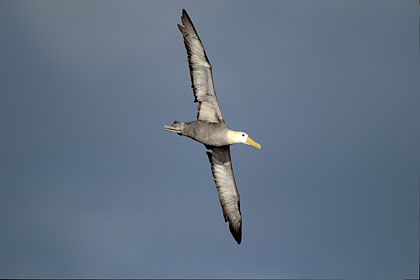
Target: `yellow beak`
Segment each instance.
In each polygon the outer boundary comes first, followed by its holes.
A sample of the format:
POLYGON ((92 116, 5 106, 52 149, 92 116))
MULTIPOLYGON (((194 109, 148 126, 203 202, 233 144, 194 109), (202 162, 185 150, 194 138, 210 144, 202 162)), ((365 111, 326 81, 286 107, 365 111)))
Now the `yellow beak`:
POLYGON ((249 136, 246 141, 246 143, 255 147, 259 149, 261 149, 261 145, 252 140, 249 136))

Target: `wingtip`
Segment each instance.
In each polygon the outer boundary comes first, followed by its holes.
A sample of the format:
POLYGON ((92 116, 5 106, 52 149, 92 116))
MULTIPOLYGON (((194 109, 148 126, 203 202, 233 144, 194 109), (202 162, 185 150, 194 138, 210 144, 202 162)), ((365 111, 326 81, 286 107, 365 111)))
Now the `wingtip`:
POLYGON ((177 24, 178 27, 182 34, 183 32, 184 34, 184 29, 185 27, 179 24, 177 24))
POLYGON ((188 14, 186 10, 184 9, 182 9, 182 15, 183 17, 186 16, 188 17, 188 14))
POLYGON ((188 14, 185 9, 182 9, 182 11, 181 20, 182 20, 187 17, 188 17, 188 14))
POLYGON ((233 223, 229 222, 229 228, 232 235, 235 240, 238 244, 241 244, 242 237, 242 233, 241 224, 237 225, 239 224, 234 225, 233 223))
POLYGON ((233 237, 238 244, 238 245, 241 244, 242 238, 242 232, 240 228, 239 231, 235 231, 231 226, 230 229, 230 230, 233 237))
POLYGON ((181 19, 184 25, 188 22, 192 22, 186 10, 184 9, 182 9, 182 14, 181 19))
POLYGON ((179 24, 178 25, 179 30, 184 34, 186 26, 186 22, 191 21, 189 18, 188 14, 185 9, 182 9, 182 13, 181 20, 183 25, 179 24))

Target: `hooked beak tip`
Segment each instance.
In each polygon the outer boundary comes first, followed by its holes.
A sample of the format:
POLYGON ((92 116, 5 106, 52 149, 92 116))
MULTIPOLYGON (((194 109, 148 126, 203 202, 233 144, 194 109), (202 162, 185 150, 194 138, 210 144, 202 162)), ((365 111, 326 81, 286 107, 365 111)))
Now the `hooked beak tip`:
POLYGON ((254 141, 253 141, 249 136, 246 142, 246 143, 255 147, 258 149, 261 149, 261 145, 258 143, 254 141))

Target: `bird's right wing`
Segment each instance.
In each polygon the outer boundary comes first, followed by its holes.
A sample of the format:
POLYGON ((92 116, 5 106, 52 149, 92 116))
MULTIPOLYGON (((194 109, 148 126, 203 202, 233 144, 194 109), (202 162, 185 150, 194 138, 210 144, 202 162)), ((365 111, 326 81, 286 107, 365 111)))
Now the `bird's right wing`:
POLYGON ((239 245, 241 243, 242 231, 241 232, 242 220, 240 209, 240 199, 233 173, 230 151, 230 146, 213 147, 215 146, 209 148, 214 152, 207 152, 211 165, 211 169, 218 192, 219 200, 223 210, 225 221, 229 221, 229 228, 233 236, 239 245))
POLYGON ((214 88, 212 73, 212 68, 200 39, 186 11, 183 9, 181 19, 184 26, 178 25, 184 39, 184 43, 187 50, 192 87, 195 97, 194 102, 199 102, 198 108, 197 119, 209 122, 214 122, 216 123, 223 122, 223 118, 219 106, 214 88))

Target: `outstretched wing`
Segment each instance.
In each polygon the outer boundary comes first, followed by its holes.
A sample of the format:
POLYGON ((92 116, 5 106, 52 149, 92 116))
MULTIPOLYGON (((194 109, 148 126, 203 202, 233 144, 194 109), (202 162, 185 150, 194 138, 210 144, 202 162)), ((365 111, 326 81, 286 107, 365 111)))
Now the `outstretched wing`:
POLYGON ((199 102, 198 108, 197 119, 209 122, 222 122, 223 118, 219 106, 214 88, 212 73, 212 68, 200 39, 186 11, 183 9, 181 18, 184 26, 178 25, 184 39, 184 43, 187 50, 192 87, 195 97, 194 102, 199 102))
POLYGON ((225 221, 229 221, 229 227, 232 234, 239 245, 241 243, 242 231, 241 232, 242 220, 240 209, 240 198, 237 189, 233 173, 229 146, 222 146, 220 147, 210 147, 213 152, 207 152, 211 165, 211 169, 218 192, 220 204, 221 204, 225 221))

